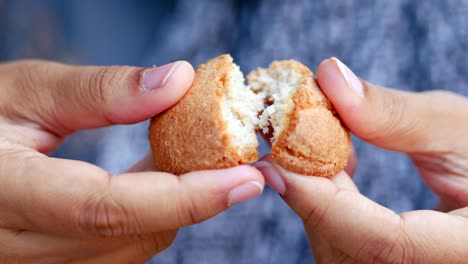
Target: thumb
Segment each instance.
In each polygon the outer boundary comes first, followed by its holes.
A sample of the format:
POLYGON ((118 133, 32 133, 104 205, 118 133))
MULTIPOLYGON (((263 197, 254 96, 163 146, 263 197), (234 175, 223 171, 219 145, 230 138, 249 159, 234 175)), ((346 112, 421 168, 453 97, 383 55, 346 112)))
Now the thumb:
POLYGON ((287 203, 302 219, 316 258, 324 263, 394 263, 465 263, 467 256, 466 244, 468 233, 466 217, 468 210, 458 210, 447 214, 431 211, 414 211, 398 215, 394 212, 376 203, 360 194, 348 175, 342 172, 331 178, 304 176, 289 172, 282 168, 272 160, 270 156, 265 156, 262 160, 261 166, 257 166, 262 171, 266 182, 279 192, 287 203), (327 254, 333 251, 334 255, 327 254))
POLYGON ((344 254, 354 256, 358 254, 363 254, 358 258, 371 259, 381 253, 386 257, 384 250, 388 250, 398 237, 400 224, 400 217, 392 211, 381 206, 360 194, 350 177, 346 173, 342 172, 331 178, 304 176, 287 171, 274 162, 269 155, 262 159, 262 164, 259 168, 265 177, 265 181, 280 193, 286 202, 302 219, 309 238, 312 243, 318 239, 325 240, 336 248, 340 249, 344 254), (282 189, 276 187, 282 185, 282 189), (282 184, 277 183, 282 180, 282 184))
POLYGON ((468 117, 468 101, 462 97, 443 91, 416 93, 406 92, 380 87, 361 80, 346 66, 335 57, 322 62, 317 69, 317 79, 323 92, 333 104, 343 121, 354 134, 371 143, 387 149, 409 153, 433 151, 443 151, 450 147, 446 141, 451 138, 461 138, 464 129, 460 129, 460 125, 468 126, 465 121, 468 117))
POLYGON ((0 184, 10 191, 0 193, 0 198, 8 196, 8 204, 2 205, 3 210, 0 215, 6 214, 1 224, 10 228, 24 229, 61 235, 67 234, 87 237, 99 235, 115 236, 141 234, 173 230, 203 221, 210 218, 234 205, 259 195, 263 191, 264 181, 260 171, 246 165, 227 169, 191 172, 180 176, 159 172, 150 172, 130 173, 114 176, 95 166, 84 162, 43 157, 30 158, 14 156, 1 164, 0 184), (3 177, 3 175, 12 175, 15 177, 3 177))
POLYGON ((21 61, 0 66, 0 76, 10 80, 3 86, 7 89, 8 98, 0 96, 0 102, 12 112, 22 119, 37 123, 49 131, 61 136, 71 133, 77 130, 99 127, 115 124, 126 124, 139 122, 147 119, 163 111, 177 102, 188 90, 192 82, 194 75, 193 67, 185 61, 180 61, 161 66, 146 69, 126 66, 99 67, 93 66, 74 66, 44 61, 21 61))

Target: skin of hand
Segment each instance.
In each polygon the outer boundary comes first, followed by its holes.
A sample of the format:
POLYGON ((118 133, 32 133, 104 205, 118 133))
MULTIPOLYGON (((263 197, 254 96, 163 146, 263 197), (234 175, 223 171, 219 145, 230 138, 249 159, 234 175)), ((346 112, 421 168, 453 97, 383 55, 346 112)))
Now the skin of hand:
POLYGON ((317 263, 467 263, 468 257, 468 99, 448 92, 436 91, 417 93, 403 92, 377 86, 359 79, 350 69, 337 59, 333 58, 320 63, 317 72, 317 80, 323 92, 334 105, 342 120, 355 135, 370 143, 385 149, 401 152, 410 156, 419 170, 421 176, 432 190, 441 198, 441 211, 421 210, 398 214, 370 200, 361 194, 350 177, 354 171, 356 160, 354 155, 346 169, 331 179, 298 175, 287 171, 275 163, 270 156, 266 156, 256 165, 263 173, 268 184, 273 187, 302 219, 317 263))
POLYGON ((114 175, 94 165, 79 161, 47 157, 69 135, 78 130, 121 124, 129 124, 143 121, 166 109, 178 101, 189 88, 194 76, 193 68, 189 63, 181 61, 154 68, 118 67, 71 66, 53 62, 28 60, 0 64, 0 263, 141 263, 168 247, 173 241, 179 228, 205 220, 225 210, 230 206, 260 194, 264 185, 264 178, 258 170, 250 166, 244 166, 223 170, 193 172, 178 176, 149 170, 150 156, 138 164, 128 173, 114 175))

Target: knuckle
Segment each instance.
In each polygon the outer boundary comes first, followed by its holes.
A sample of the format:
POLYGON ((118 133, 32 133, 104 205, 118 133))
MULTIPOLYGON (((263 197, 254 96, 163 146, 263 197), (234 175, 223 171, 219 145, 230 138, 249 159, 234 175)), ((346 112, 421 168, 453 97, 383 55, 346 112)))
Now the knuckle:
POLYGON ((364 242, 354 258, 355 259, 364 261, 366 263, 385 263, 386 259, 384 259, 385 252, 387 251, 389 247, 392 247, 392 245, 389 245, 386 240, 382 239, 369 239, 364 242))
MULTIPOLYGON (((112 66, 110 67, 103 67, 98 70, 93 71, 92 73, 83 80, 77 80, 80 84, 80 89, 75 90, 80 93, 76 96, 77 102, 83 109, 87 109, 92 111, 99 107, 99 109, 106 109, 106 107, 112 104, 116 98, 127 97, 131 88, 138 85, 139 78, 135 68, 127 66, 112 66)), ((103 110, 104 112, 102 113, 110 124, 123 122, 121 121, 118 116, 113 115, 107 111, 103 110)))
POLYGON ((202 222, 203 219, 201 210, 197 204, 193 196, 189 194, 188 193, 181 201, 178 212, 179 212, 179 222, 183 225, 191 225, 196 224, 202 222))
POLYGON ((79 211, 78 218, 78 226, 81 232, 91 233, 103 236, 119 236, 131 233, 138 232, 137 225, 132 225, 129 211, 116 200, 108 192, 104 192, 104 194, 100 193, 93 195, 84 203, 79 211))
POLYGON ((187 191, 182 190, 184 184, 181 178, 177 177, 174 177, 174 182, 170 183, 175 190, 179 189, 177 198, 177 202, 175 204, 174 211, 177 225, 182 226, 190 225, 200 223, 205 219, 204 215, 208 214, 211 209, 209 207, 209 203, 205 203, 201 208, 196 196, 193 192, 187 191))
POLYGON ((12 82, 8 91, 8 99, 2 107, 1 112, 12 114, 18 114, 25 117, 33 112, 43 116, 44 118, 45 114, 40 110, 47 110, 44 106, 51 100, 44 100, 44 97, 49 95, 50 93, 49 89, 55 87, 57 84, 55 76, 59 75, 63 65, 58 63, 40 60, 25 60, 23 61, 15 62, 12 66, 12 82))
POLYGON ((101 197, 101 198, 95 197, 97 198, 91 198, 84 206, 79 216, 79 225, 82 230, 105 236, 117 236, 121 235, 125 232, 124 229, 126 222, 126 214, 122 207, 118 206, 113 199, 101 197))
POLYGON ((384 238, 374 238, 366 240, 363 244, 360 249, 356 254, 355 259, 364 261, 366 263, 415 263, 414 252, 413 245, 407 235, 402 230, 398 230, 396 235, 391 234, 384 238))
POLYGON ((25 60, 18 63, 16 70, 16 77, 17 87, 25 89, 29 91, 34 90, 42 86, 46 85, 50 85, 50 79, 53 72, 59 64, 59 63, 50 62, 41 60, 25 60))
POLYGON ((100 102, 105 104, 112 95, 118 93, 119 88, 127 84, 128 78, 132 73, 134 71, 132 67, 126 66, 113 66, 109 67, 106 67, 99 70, 92 74, 90 78, 89 91, 90 96, 94 98, 99 98, 100 102))
POLYGON ((318 211, 318 209, 316 206, 312 206, 307 212, 307 213, 303 219, 303 222, 309 227, 313 229, 314 229, 322 224, 327 210, 323 210, 320 214, 318 211))
POLYGON ((372 120, 375 125, 372 129, 368 131, 365 137, 369 142, 378 142, 395 138, 401 138, 412 133, 420 127, 420 121, 416 118, 412 118, 411 112, 408 108, 408 97, 404 94, 400 92, 391 91, 387 91, 381 95, 381 99, 377 102, 379 105, 380 113, 374 116, 374 120, 372 120))
POLYGON ((319 206, 314 206, 310 207, 307 213, 303 219, 303 221, 309 228, 316 229, 324 225, 326 225, 326 218, 328 210, 329 210, 333 203, 333 200, 338 199, 337 197, 344 192, 340 189, 337 189, 328 202, 328 203, 325 207, 321 208, 317 207, 319 206))
POLYGON ((41 71, 44 71, 42 64, 37 61, 24 61, 19 63, 16 71, 16 75, 14 86, 17 91, 22 94, 26 94, 30 96, 35 94, 30 91, 34 91, 36 87, 40 87, 41 83, 46 83, 47 74, 41 74, 41 71))
POLYGON ((175 231, 168 231, 166 232, 152 233, 148 235, 150 237, 149 238, 141 241, 140 244, 140 248, 141 252, 145 255, 153 255, 166 249, 174 242, 175 238, 175 231))
POLYGON ((395 93, 390 96, 386 96, 383 101, 384 103, 382 106, 386 113, 387 114, 383 115, 381 126, 381 130, 386 132, 385 133, 389 135, 393 135, 397 133, 397 130, 401 130, 402 122, 406 114, 406 106, 405 101, 403 97, 400 93, 395 93))
POLYGON ((416 247, 412 240, 406 232, 402 231, 401 235, 399 238, 398 244, 402 245, 401 246, 401 251, 399 255, 399 263, 416 263, 416 247))

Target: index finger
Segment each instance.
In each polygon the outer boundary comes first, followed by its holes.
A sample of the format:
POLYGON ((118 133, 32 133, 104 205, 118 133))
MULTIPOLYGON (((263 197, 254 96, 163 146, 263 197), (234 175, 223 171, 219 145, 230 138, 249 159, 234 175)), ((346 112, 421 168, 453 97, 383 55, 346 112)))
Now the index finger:
POLYGON ((40 157, 27 158, 20 156, 8 160, 0 159, 0 183, 6 190, 0 193, 0 201, 7 201, 2 207, 2 213, 7 214, 3 226, 71 236, 116 236, 172 230, 207 219, 228 208, 234 202, 253 197, 261 193, 263 186, 263 179, 259 171, 249 166, 242 166, 225 170, 193 172, 178 177, 167 173, 154 172, 131 173, 114 176, 95 166, 84 162, 40 157), (237 188, 238 197, 240 187, 243 196, 233 201, 233 194, 237 188))

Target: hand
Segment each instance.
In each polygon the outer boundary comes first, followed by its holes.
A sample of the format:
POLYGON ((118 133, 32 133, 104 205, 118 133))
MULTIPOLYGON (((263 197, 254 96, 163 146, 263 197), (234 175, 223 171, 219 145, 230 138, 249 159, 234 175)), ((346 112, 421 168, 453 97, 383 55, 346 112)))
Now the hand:
POLYGON ((168 247, 174 239, 178 228, 205 220, 221 212, 229 206, 260 194, 264 184, 261 173, 248 165, 225 170, 193 172, 177 177, 171 174, 156 172, 134 172, 145 168, 144 162, 135 166, 132 172, 114 176, 100 168, 85 162, 52 158, 45 155, 56 149, 66 136, 78 130, 118 124, 128 124, 143 121, 171 106, 181 98, 190 86, 194 75, 193 69, 187 62, 179 62, 143 71, 139 68, 127 67, 80 67, 42 61, 24 61, 0 64, 0 263, 140 263, 168 247))
POLYGON ((409 154, 418 168, 422 177, 434 192, 441 197, 443 209, 450 210, 446 213, 426 210, 398 214, 362 196, 349 176, 354 169, 352 165, 331 179, 301 176, 287 171, 280 167, 267 156, 257 165, 263 173, 268 184, 275 188, 302 219, 316 259, 317 263, 466 263, 468 254, 468 99, 446 92, 409 93, 383 88, 360 80, 343 64, 336 59, 323 61, 317 71, 317 79, 322 90, 333 104, 344 122, 356 136, 380 147, 409 154))

